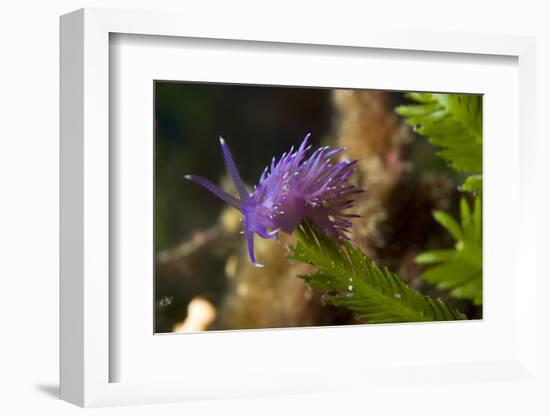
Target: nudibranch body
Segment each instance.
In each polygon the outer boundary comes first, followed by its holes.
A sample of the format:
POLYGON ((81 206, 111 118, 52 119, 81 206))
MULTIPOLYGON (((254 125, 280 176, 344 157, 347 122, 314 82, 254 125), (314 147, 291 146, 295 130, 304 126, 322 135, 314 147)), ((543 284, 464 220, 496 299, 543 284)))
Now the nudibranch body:
POLYGON ((340 240, 349 238, 345 234, 352 225, 349 219, 358 216, 343 212, 353 205, 355 196, 364 190, 346 182, 353 171, 356 160, 333 163, 330 159, 346 149, 340 148, 330 150, 328 146, 317 148, 306 160, 306 154, 311 147, 307 145, 309 133, 295 152, 293 147, 289 152, 282 155, 278 162, 273 158, 270 166, 266 167, 252 193, 248 191, 241 179, 228 146, 221 137, 220 141, 227 168, 235 184, 240 199, 233 197, 203 177, 188 175, 184 177, 199 184, 241 212, 244 218, 244 233, 247 239, 249 255, 252 263, 257 267, 264 267, 256 262, 254 251, 254 233, 264 238, 275 238, 280 230, 291 235, 306 217, 328 235, 340 240))

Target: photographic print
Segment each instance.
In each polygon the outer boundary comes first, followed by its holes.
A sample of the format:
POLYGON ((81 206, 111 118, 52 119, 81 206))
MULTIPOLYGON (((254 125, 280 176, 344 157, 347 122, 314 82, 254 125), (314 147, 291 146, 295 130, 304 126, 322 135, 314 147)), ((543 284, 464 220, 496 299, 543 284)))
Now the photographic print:
POLYGON ((386 91, 159 81, 154 82, 155 248, 155 333, 159 333, 467 320, 482 318, 482 95, 403 91, 386 91))

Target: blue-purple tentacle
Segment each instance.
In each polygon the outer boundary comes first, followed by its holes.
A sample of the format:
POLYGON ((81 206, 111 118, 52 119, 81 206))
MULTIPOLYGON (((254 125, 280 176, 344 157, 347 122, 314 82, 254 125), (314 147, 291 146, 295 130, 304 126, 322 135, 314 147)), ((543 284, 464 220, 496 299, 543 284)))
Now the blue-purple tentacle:
POLYGON ((252 263, 255 267, 260 268, 265 267, 261 264, 257 263, 255 258, 254 251, 254 234, 253 232, 249 230, 245 230, 245 234, 247 239, 248 251, 250 259, 252 263))
POLYGON ((229 172, 233 180, 240 197, 243 201, 249 197, 249 193, 246 188, 242 180, 236 167, 232 156, 229 148, 222 137, 220 137, 220 142, 222 149, 226 165, 229 172))
POLYGON ((208 180, 202 177, 193 175, 186 175, 185 178, 198 184, 202 186, 210 192, 240 211, 241 211, 241 205, 240 201, 236 198, 230 195, 214 184, 208 180))

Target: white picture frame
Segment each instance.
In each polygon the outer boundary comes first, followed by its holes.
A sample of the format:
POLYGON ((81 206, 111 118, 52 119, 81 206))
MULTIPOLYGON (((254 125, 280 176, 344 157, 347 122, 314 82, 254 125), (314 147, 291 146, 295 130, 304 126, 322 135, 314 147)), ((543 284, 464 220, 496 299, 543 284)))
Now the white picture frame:
MULTIPOLYGON (((536 275, 534 253, 536 218, 526 213, 534 212, 534 191, 530 180, 535 164, 534 143, 535 71, 535 44, 533 38, 502 35, 440 33, 436 38, 430 32, 385 30, 373 26, 356 32, 333 34, 313 25, 306 33, 297 29, 280 30, 276 25, 258 25, 253 22, 237 27, 221 20, 207 27, 189 17, 171 14, 100 9, 83 9, 61 17, 61 355, 61 398, 81 406, 100 406, 168 402, 210 398, 251 397, 257 395, 311 393, 346 390, 365 383, 380 390, 399 379, 399 384, 427 386, 434 383, 469 383, 480 386, 483 381, 506 381, 512 383, 538 383, 536 356, 536 275), (268 42, 284 50, 291 45, 301 45, 305 48, 329 45, 334 50, 362 50, 409 51, 413 54, 430 52, 442 55, 468 55, 474 62, 477 56, 503 56, 517 59, 519 95, 518 134, 514 134, 520 150, 515 173, 519 179, 518 204, 510 209, 516 209, 521 222, 515 229, 518 244, 514 246, 514 278, 521 267, 523 280, 513 280, 519 290, 513 294, 515 306, 510 318, 516 322, 508 335, 498 320, 500 334, 510 340, 510 344, 494 354, 495 359, 489 359, 487 354, 451 362, 445 355, 437 361, 398 362, 392 367, 383 361, 379 367, 372 362, 356 368, 340 365, 320 369, 313 366, 295 367, 280 362, 278 372, 267 369, 253 378, 225 372, 206 371, 202 374, 195 370, 183 377, 170 377, 169 371, 149 379, 113 382, 112 367, 120 358, 112 347, 112 313, 117 309, 110 280, 113 264, 109 251, 112 222, 110 215, 110 172, 116 169, 110 156, 110 69, 109 62, 111 34, 160 36, 164 39, 209 39, 251 43, 268 42)), ((251 331, 246 337, 230 333, 208 334, 199 348, 222 342, 237 346, 250 342, 272 342, 277 337, 287 339, 298 330, 251 331)), ((319 343, 326 343, 338 335, 333 328, 322 328, 308 332, 319 343)), ((404 325, 403 329, 410 337, 421 331, 429 335, 433 327, 404 325)), ((345 333, 349 340, 363 341, 361 327, 345 333)), ((174 337, 162 337, 162 344, 182 343, 174 337)), ((475 337, 480 328, 464 327, 469 337, 475 337)), ((369 335, 382 339, 386 330, 382 329, 369 335)))

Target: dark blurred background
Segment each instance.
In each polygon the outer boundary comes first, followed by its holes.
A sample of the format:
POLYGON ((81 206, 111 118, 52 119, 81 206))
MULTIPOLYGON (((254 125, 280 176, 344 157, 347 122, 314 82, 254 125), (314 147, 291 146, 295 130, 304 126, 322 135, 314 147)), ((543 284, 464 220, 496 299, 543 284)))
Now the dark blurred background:
POLYGON ((155 332, 161 332, 350 324, 356 322, 348 312, 320 305, 320 294, 306 287, 296 275, 305 271, 302 265, 294 265, 285 258, 285 245, 268 240, 257 239, 257 252, 266 268, 259 270, 249 266, 238 213, 198 185, 183 179, 186 174, 202 175, 233 193, 232 182, 228 180, 218 137, 223 136, 232 152, 243 180, 254 186, 267 163, 300 143, 306 133, 311 133, 310 143, 349 147, 348 157, 360 159, 357 184, 369 189, 369 199, 358 208, 369 221, 359 223, 354 231, 354 242, 376 261, 401 273, 414 285, 418 271, 412 260, 420 249, 453 243, 432 223, 431 210, 435 208, 453 209, 456 204, 455 185, 459 179, 434 154, 434 149, 424 140, 413 140, 414 135, 392 109, 404 100, 403 93, 266 86, 256 86, 155 81, 155 251, 157 256, 155 274, 155 332))

